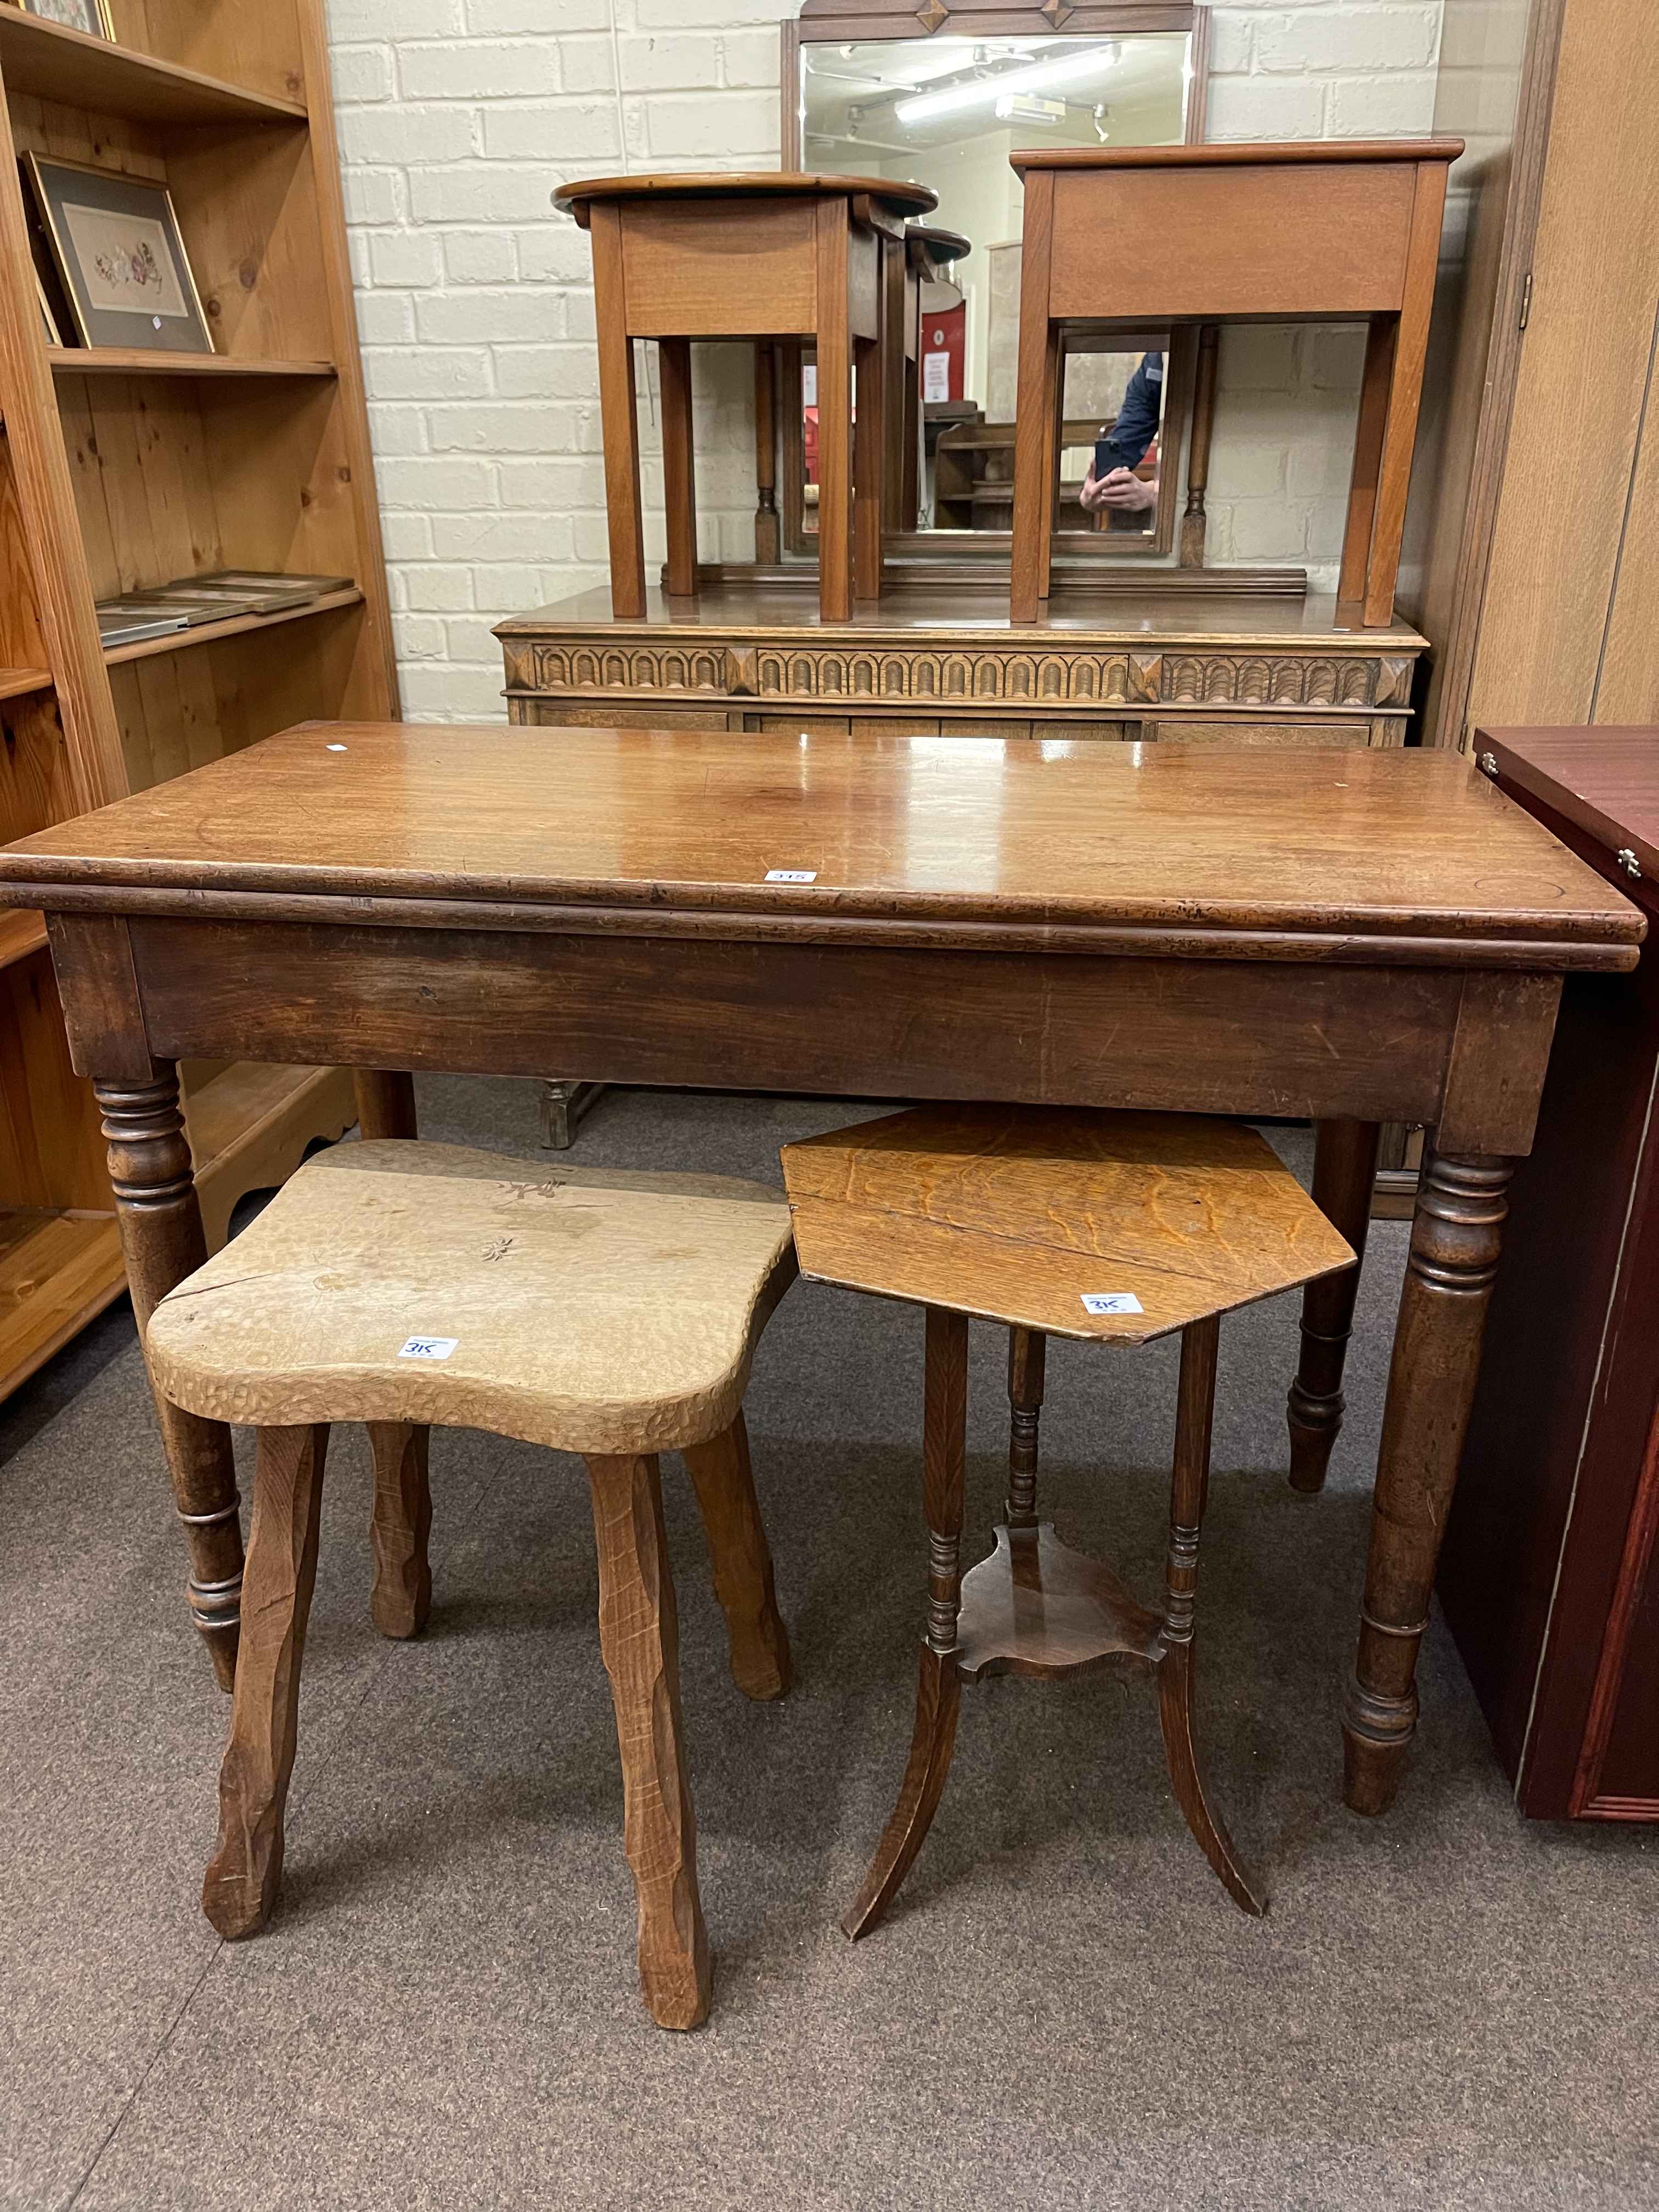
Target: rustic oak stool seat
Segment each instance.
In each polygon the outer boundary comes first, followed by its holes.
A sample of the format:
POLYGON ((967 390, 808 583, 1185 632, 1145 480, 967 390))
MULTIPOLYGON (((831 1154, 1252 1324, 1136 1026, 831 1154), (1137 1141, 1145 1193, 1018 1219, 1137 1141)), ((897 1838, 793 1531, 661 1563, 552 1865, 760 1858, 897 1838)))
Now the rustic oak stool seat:
POLYGON ((804 339, 816 349, 818 422, 820 612, 824 622, 848 622, 854 599, 877 599, 881 590, 887 368, 882 356, 903 344, 884 304, 890 268, 902 283, 905 219, 938 205, 932 189, 898 179, 787 173, 641 174, 581 180, 559 188, 553 202, 591 232, 614 617, 637 621, 646 614, 634 342, 652 339, 659 344, 668 593, 696 592, 697 557, 690 347, 691 341, 804 339), (857 373, 856 453, 851 380, 857 373))
POLYGON ((757 1338, 795 1273, 787 1208, 771 1189, 729 1178, 564 1167, 550 1175, 517 1159, 410 1140, 338 1147, 304 1165, 248 1229, 155 1307, 145 1340, 156 1389, 191 1414, 256 1425, 258 1449, 231 1735, 221 1778, 221 1837, 204 1887, 204 1909, 222 1936, 252 1934, 270 1915, 281 1877, 283 1807, 294 1758, 300 1668, 317 1557, 320 1483, 329 1424, 349 1419, 368 1425, 376 1462, 376 1623, 404 1636, 423 1626, 429 1599, 428 1425, 474 1426, 583 1455, 590 1479, 599 1554, 601 1646, 613 1689, 624 1776, 627 1844, 639 1895, 641 1978, 647 2006, 663 2025, 691 2027, 707 2014, 710 1969, 696 1878, 694 1815, 682 1765, 675 1599, 664 1535, 657 1453, 676 1448, 686 1456, 705 1521, 738 1686, 761 1698, 787 1689, 790 1661, 750 1474, 741 1403, 757 1338))
POLYGON ((1206 1489, 1220 1314, 1352 1264, 1352 1252, 1257 1133, 1242 1125, 1194 1116, 968 1106, 919 1109, 790 1146, 781 1155, 803 1275, 924 1305, 927 1333, 923 1506, 929 1531, 929 1601, 912 1748, 895 1812, 843 1929, 855 1938, 874 1924, 901 1885, 933 1818, 952 1757, 961 1681, 1004 1671, 1049 1678, 1119 1654, 1155 1668, 1171 1781, 1190 1828, 1236 1902, 1253 1914, 1264 1906, 1202 1790, 1192 1734, 1193 1627, 1198 1543, 1206 1489), (1036 1515, 1036 1439, 1048 1334, 1136 1346, 1179 1329, 1182 1338, 1166 1590, 1160 1608, 1139 1604, 1109 1567, 1067 1549, 1036 1515), (1009 1324, 1012 1426, 1009 1499, 992 1555, 961 1577, 969 1316, 1009 1324))

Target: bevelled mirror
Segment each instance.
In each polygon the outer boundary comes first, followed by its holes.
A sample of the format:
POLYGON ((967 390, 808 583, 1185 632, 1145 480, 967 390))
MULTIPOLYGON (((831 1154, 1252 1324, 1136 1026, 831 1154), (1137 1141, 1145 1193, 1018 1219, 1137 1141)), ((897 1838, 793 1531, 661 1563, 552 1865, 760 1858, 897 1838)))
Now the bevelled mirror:
MULTIPOLYGON (((890 550, 919 559, 1007 561, 1012 515, 1023 188, 1008 155, 1025 147, 1170 144, 1201 136, 1201 35, 1194 8, 1132 6, 1000 11, 978 34, 971 15, 938 13, 939 28, 926 32, 927 15, 878 14, 809 1, 798 26, 786 27, 784 165, 809 171, 903 179, 931 186, 940 204, 911 237, 901 478, 888 497, 890 550)), ((1174 538, 1176 471, 1191 383, 1190 335, 1113 331, 1109 349, 1072 349, 1065 361, 1064 430, 1054 489, 1060 559, 1168 553, 1174 538)), ((809 351, 786 360, 781 394, 786 532, 792 551, 811 550, 816 530, 816 368, 809 351)))

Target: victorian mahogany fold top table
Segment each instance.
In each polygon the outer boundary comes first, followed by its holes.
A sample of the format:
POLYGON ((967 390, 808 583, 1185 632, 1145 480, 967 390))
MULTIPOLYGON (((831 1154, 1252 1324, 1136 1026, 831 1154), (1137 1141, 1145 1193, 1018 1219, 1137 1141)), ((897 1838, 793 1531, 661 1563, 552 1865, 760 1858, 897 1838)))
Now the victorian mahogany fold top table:
MULTIPOLYGON (((566 1065, 609 1081, 1311 1117, 1321 1124, 1316 1190, 1356 1250, 1364 1234, 1366 1152, 1382 1119, 1437 1125, 1414 1222, 1385 1416, 1357 1665, 1343 1716, 1348 1802, 1376 1812, 1390 1802, 1415 1719, 1414 1666, 1473 1389, 1513 1160, 1529 1150, 1564 972, 1633 966, 1644 925, 1638 912, 1455 754, 1335 751, 1298 754, 956 738, 570 731, 551 779, 542 739, 515 728, 308 724, 25 842, 0 854, 0 902, 46 909, 76 1066, 95 1085, 140 1322, 204 1256, 178 1098, 177 1061, 193 1055, 534 1075, 566 1065)), ((228 1430, 163 1407, 167 1456, 191 1554, 191 1609, 230 1679, 242 1555, 228 1430)), ((1316 1487, 1340 1417, 1340 1349, 1352 1303, 1352 1272, 1304 1311, 1298 1475, 1316 1487)), ((365 1134, 413 1133, 407 1076, 360 1077, 365 1134)))

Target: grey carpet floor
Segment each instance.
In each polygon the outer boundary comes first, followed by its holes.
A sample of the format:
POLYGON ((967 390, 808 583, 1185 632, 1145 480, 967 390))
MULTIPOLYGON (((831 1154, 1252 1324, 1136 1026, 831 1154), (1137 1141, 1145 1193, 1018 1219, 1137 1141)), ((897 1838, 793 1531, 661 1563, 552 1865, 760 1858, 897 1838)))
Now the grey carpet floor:
MULTIPOLYGON (((1659 2204, 1653 1837, 1519 1821, 1454 1648, 1437 1620, 1424 1650, 1422 1729, 1396 1810, 1367 1823, 1340 1806, 1339 1694, 1351 1652, 1403 1229, 1376 1231, 1351 1367, 1351 1413, 1327 1493, 1310 1502, 1286 1488, 1282 1392, 1294 1361, 1296 1301, 1276 1300, 1228 1322, 1200 1601, 1200 1734, 1214 1795, 1273 1899, 1265 1923, 1238 1915, 1188 1837, 1167 1789, 1153 1701, 1139 1680, 991 1684, 966 1693, 954 1773, 931 1838, 890 1922, 855 1949, 836 1929, 890 1805, 905 1753, 922 1577, 919 1511, 920 1317, 817 1286, 793 1291, 762 1345, 748 1411, 799 1685, 779 1707, 753 1707, 732 1690, 687 1480, 665 1463, 703 1897, 717 1961, 713 2020, 689 2038, 654 2031, 638 2004, 612 1718, 597 1648, 592 1523, 577 1463, 470 1432, 434 1437, 434 1617, 423 1642, 391 1647, 370 1626, 367 1455, 349 1431, 331 1457, 283 1900, 264 1938, 222 1947, 198 1908, 227 1709, 183 1616, 182 1567, 128 1310, 112 1311, 0 1413, 0 2203, 33 2207, 883 2207, 1593 2208, 1659 2204)), ((1158 1589, 1174 1401, 1174 1346, 1119 1356, 1058 1343, 1051 1354, 1042 1490, 1064 1534, 1158 1589)), ((835 1103, 613 1093, 583 1127, 579 1158, 775 1175, 778 1144, 852 1117, 835 1103)), ((422 1087, 425 1133, 534 1155, 533 1093, 523 1085, 441 1080, 422 1087)), ((969 1517, 976 1556, 1000 1499, 1005 1446, 1000 1341, 975 1329, 969 1517)), ((1305 1166, 1305 1133, 1278 1139, 1305 1166)))

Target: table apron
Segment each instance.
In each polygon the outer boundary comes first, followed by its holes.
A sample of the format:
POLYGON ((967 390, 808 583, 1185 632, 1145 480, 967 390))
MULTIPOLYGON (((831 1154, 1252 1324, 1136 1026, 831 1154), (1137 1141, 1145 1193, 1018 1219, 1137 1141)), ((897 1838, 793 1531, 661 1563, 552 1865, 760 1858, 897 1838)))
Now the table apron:
MULTIPOLYGON (((1443 970, 697 940, 133 918, 127 925, 149 1051, 157 1058, 216 1057, 532 1076, 562 1073, 608 1082, 888 1097, 969 1098, 1284 1116, 1435 1121, 1441 1108, 1466 989, 1472 982, 1506 988, 1532 981, 1443 970)), ((97 1074, 89 1036, 76 1060, 97 1074)))

